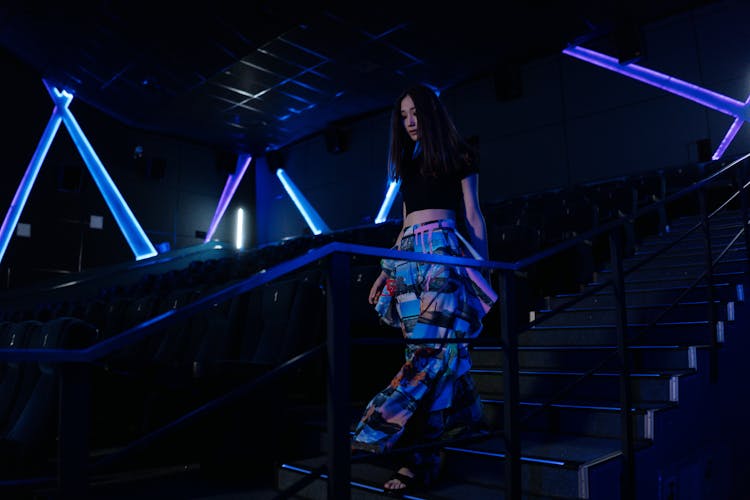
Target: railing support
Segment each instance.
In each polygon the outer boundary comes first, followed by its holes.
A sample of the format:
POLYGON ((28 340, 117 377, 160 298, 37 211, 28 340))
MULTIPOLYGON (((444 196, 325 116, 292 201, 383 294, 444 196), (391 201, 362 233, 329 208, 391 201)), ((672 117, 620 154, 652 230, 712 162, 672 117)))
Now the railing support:
POLYGON ((330 255, 327 279, 327 348, 328 355, 327 372, 328 389, 327 402, 328 455, 327 460, 328 468, 327 499, 332 500, 348 500, 350 496, 351 462, 351 449, 349 433, 350 422, 348 406, 350 399, 350 327, 349 304, 350 263, 348 254, 337 252, 330 255))
POLYGON ((506 450, 505 466, 506 498, 513 500, 519 500, 521 496, 521 458, 519 409, 520 401, 518 347, 518 330, 516 292, 517 288, 516 277, 513 271, 502 271, 500 278, 500 294, 501 338, 503 349, 504 417, 504 438, 506 450))
POLYGON ((61 498, 86 498, 88 487, 89 431, 91 392, 91 366, 87 363, 62 363, 59 367, 59 400, 58 429, 59 433, 58 452, 58 486, 61 498))
POLYGON ((718 320, 716 306, 714 299, 714 291, 712 243, 705 188, 700 188, 697 193, 699 201, 699 208, 705 244, 705 258, 707 291, 706 296, 709 312, 710 349, 709 378, 713 384, 718 380, 718 353, 717 324, 718 320))
POLYGON ((744 160, 737 172, 736 178, 737 182, 737 188, 739 192, 740 202, 741 209, 740 209, 745 247, 745 258, 748 266, 750 263, 750 238, 748 222, 748 195, 744 185, 748 180, 747 170, 750 165, 750 160, 744 160))
POLYGON ((621 498, 625 500, 635 499, 635 462, 633 442, 633 431, 631 411, 632 404, 631 383, 630 375, 631 367, 628 345, 627 311, 623 267, 622 234, 616 229, 609 233, 610 256, 612 265, 614 294, 616 306, 616 325, 618 348, 618 356, 620 364, 620 376, 619 380, 620 396, 621 443, 622 455, 621 498))

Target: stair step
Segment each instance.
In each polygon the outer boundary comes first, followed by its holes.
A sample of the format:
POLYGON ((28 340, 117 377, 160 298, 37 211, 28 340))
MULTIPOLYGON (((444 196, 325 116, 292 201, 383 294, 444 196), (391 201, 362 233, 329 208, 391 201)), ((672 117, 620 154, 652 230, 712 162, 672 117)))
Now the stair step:
MULTIPOLYGON (((565 388, 573 382, 578 382, 565 396, 571 398, 585 399, 593 402, 610 400, 619 394, 619 372, 600 372, 584 377, 586 371, 560 370, 519 370, 519 389, 521 398, 546 398, 565 388)), ((683 371, 631 372, 630 381, 633 400, 640 401, 653 401, 674 402, 678 401, 679 378, 683 375, 692 374, 692 369, 683 371)), ((503 370, 473 369, 471 371, 477 390, 483 397, 502 398, 504 393, 503 370)))
MULTIPOLYGON (((642 278, 635 276, 627 276, 625 280, 626 286, 626 290, 630 287, 634 287, 640 289, 648 287, 653 288, 663 288, 676 287, 680 286, 686 288, 692 285, 696 281, 696 277, 676 277, 654 278, 642 278)), ((712 274, 715 282, 726 282, 735 283, 740 281, 744 277, 744 272, 721 272, 712 274)), ((591 285, 600 284, 607 280, 603 279, 590 284, 591 285)), ((705 278, 700 283, 705 283, 705 278)))
MULTIPOLYGON (((519 335, 519 345, 536 346, 545 346, 564 345, 577 346, 616 345, 617 341, 617 332, 614 324, 606 325, 547 326, 543 324, 526 330, 519 335)), ((711 327, 708 321, 695 321, 689 322, 659 323, 650 330, 647 324, 629 324, 628 331, 632 342, 639 344, 647 343, 651 345, 702 345, 711 343, 711 327)), ((729 327, 723 322, 719 321, 717 325, 717 342, 724 342, 725 330, 729 327)))
MULTIPOLYGON (((626 305, 631 306, 661 304, 670 304, 685 292, 685 287, 648 288, 638 289, 630 285, 626 290, 626 305)), ((715 283, 713 288, 714 298, 723 302, 738 301, 744 300, 744 286, 740 284, 725 283, 715 283)), ((616 303, 614 293, 609 289, 605 288, 604 290, 594 293, 578 301, 573 307, 591 307, 596 306, 603 307, 612 306, 616 303)), ((701 283, 682 296, 681 301, 685 302, 705 300, 707 296, 707 285, 701 283)), ((569 302, 581 294, 558 294, 547 299, 547 308, 552 309, 569 302)))
MULTIPOLYGON (((641 267, 630 271, 636 263, 625 263, 624 271, 626 283, 635 280, 667 278, 696 278, 702 275, 706 270, 705 262, 692 261, 686 262, 671 260, 664 262, 658 262, 655 260, 645 264, 641 267)), ((747 266, 745 258, 739 259, 734 258, 729 260, 724 260, 718 263, 714 268, 714 274, 719 273, 734 272, 743 272, 747 266)), ((604 279, 611 279, 612 271, 610 268, 605 268, 597 272, 604 279)))
MULTIPOLYGON (((460 478, 454 478, 447 476, 441 477, 425 491, 416 491, 402 497, 413 500, 453 500, 460 498, 475 500, 501 500, 507 497, 503 484, 490 486, 481 483, 469 482, 460 478)), ((386 493, 382 487, 392 473, 392 469, 376 465, 366 464, 352 464, 351 472, 352 476, 350 495, 351 500, 381 500, 387 498, 394 498, 394 494, 386 493)), ((278 473, 277 490, 283 491, 300 479, 307 476, 320 464, 324 464, 325 458, 311 459, 282 465, 278 473)), ((324 475, 296 494, 293 499, 327 500, 327 475, 324 475)), ((549 495, 538 495, 522 491, 521 500, 573 500, 580 497, 549 495)))
MULTIPOLYGON (((678 245, 671 249, 664 251, 662 249, 664 244, 652 247, 646 246, 639 247, 634 254, 623 259, 624 267, 629 268, 638 263, 648 258, 651 259, 647 265, 669 265, 675 263, 682 263, 705 264, 705 247, 701 245, 687 246, 678 245)), ((714 260, 720 255, 722 255, 721 262, 731 260, 742 260, 747 258, 747 253, 744 247, 735 245, 725 251, 726 243, 712 245, 711 255, 714 260)), ((608 262, 605 266, 609 266, 608 262)))
MULTIPOLYGON (((543 432, 557 432, 572 435, 611 438, 619 438, 621 431, 621 405, 616 401, 608 401, 598 402, 561 400, 550 404, 546 401, 538 400, 525 400, 520 403, 521 428, 526 431, 543 432), (542 407, 546 402, 549 407, 542 407)), ((633 434, 635 439, 653 439, 655 412, 674 407, 676 403, 666 402, 635 402, 631 412, 633 423, 633 434)), ((487 424, 493 429, 503 429, 505 400, 488 398, 482 399, 487 424)))
MULTIPOLYGON (((521 461, 523 498, 533 500, 544 498, 554 500, 581 498, 587 487, 588 469, 619 456, 620 439, 613 439, 526 432, 521 435, 521 461)), ((489 437, 481 441, 462 445, 444 446, 444 467, 439 481, 423 494, 416 493, 405 498, 423 499, 484 498, 503 498, 505 446, 502 438, 489 437)), ((382 486, 393 471, 389 468, 374 464, 354 462, 351 466, 351 499, 374 500, 392 496, 385 493, 382 486)), ((278 471, 277 489, 284 491, 326 463, 327 456, 315 456, 282 464, 278 471)), ((313 480, 296 494, 294 498, 315 499, 325 499, 327 491, 327 474, 313 480)), ((637 447, 644 447, 646 443, 637 442, 637 447)))
MULTIPOLYGON (((703 300, 697 302, 681 303, 670 309, 668 304, 660 305, 631 306, 626 308, 626 316, 629 323, 648 323, 658 319, 662 322, 689 321, 697 321, 709 317, 709 304, 703 300)), ((581 325, 614 324, 618 313, 614 307, 573 307, 551 314, 550 310, 531 311, 529 321, 538 321, 538 324, 550 326, 555 325, 581 325)), ((733 321, 734 303, 725 304, 715 301, 718 319, 726 321, 733 321)))
MULTIPOLYGON (((614 460, 621 455, 620 448, 622 442, 618 439, 598 438, 547 433, 521 432, 521 480, 523 490, 538 495, 551 495, 586 498, 589 468, 614 460)), ((453 476, 471 482, 480 482, 488 486, 500 486, 504 484, 504 474, 505 444, 503 438, 493 438, 488 440, 463 446, 446 447, 445 469, 453 476)), ((637 442, 637 448, 648 446, 648 442, 637 442)))
MULTIPOLYGON (((720 212, 709 219, 709 225, 711 228, 738 227, 742 224, 740 211, 732 211, 720 212)), ((700 222, 700 218, 697 216, 684 216, 673 219, 669 225, 671 233, 678 233, 687 230, 700 222)))
MULTIPOLYGON (((625 261, 631 261, 646 256, 655 254, 669 247, 669 249, 662 252, 656 259, 664 258, 665 254, 669 254, 679 258, 699 256, 705 253, 705 239, 702 234, 698 236, 689 236, 680 240, 676 238, 654 239, 645 239, 637 245, 633 254, 626 257, 625 261)), ((731 234, 712 236, 711 247, 712 255, 717 256, 731 244, 730 248, 726 250, 726 255, 735 255, 739 257, 745 254, 745 245, 743 237, 735 239, 738 229, 733 229, 731 234)))
MULTIPOLYGON (((520 367, 525 369, 574 367, 587 368, 595 366, 605 360, 609 360, 603 365, 603 369, 615 369, 620 365, 616 355, 617 345, 572 346, 518 346, 518 360, 520 367)), ((631 354, 632 368, 642 370, 653 370, 659 368, 678 370, 697 369, 698 350, 704 350, 709 346, 673 345, 634 345, 627 348, 631 354)), ((504 356, 502 346, 474 346, 471 356, 474 368, 502 368, 504 356)))

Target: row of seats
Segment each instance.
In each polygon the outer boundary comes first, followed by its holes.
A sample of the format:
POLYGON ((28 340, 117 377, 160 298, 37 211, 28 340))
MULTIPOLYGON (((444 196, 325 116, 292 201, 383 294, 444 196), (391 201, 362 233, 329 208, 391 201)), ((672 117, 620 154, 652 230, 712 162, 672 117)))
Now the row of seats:
MULTIPOLYGON (((325 335, 325 310, 324 275, 321 269, 313 267, 239 295, 179 321, 94 363, 94 403, 92 423, 92 445, 103 448, 121 445, 178 416, 186 408, 194 407, 240 383, 252 380, 284 362, 323 342, 325 335)), ((47 466, 54 452, 57 404, 56 366, 29 362, 0 363, 0 423, 2 460, 8 467, 0 467, 10 476, 37 471, 41 464, 30 467, 28 461, 41 455, 47 466)), ((47 321, 29 320, 0 323, 0 346, 12 348, 77 348, 110 338, 150 315, 144 311, 163 312, 196 299, 201 291, 185 289, 163 298, 153 294, 139 298, 123 299, 105 312, 102 320, 106 328, 98 329, 82 319, 63 317, 47 321)))
MULTIPOLYGON (((20 475, 44 472, 43 468, 54 454, 57 437, 58 392, 59 388, 58 372, 59 365, 52 363, 41 363, 30 361, 12 361, 0 363, 0 479, 15 478, 20 475)), ((34 320, 0 323, 0 347, 14 349, 77 349, 92 345, 98 338, 98 333, 93 326, 77 318, 64 317, 46 322, 34 320)))

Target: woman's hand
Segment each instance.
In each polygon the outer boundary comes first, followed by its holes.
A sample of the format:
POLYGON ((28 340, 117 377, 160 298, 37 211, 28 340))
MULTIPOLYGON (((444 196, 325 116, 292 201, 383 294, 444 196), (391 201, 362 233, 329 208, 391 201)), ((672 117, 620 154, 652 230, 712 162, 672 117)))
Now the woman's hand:
POLYGON ((387 274, 383 271, 381 271, 372 286, 369 295, 369 304, 376 304, 382 292, 382 289, 385 285, 387 278, 387 274))

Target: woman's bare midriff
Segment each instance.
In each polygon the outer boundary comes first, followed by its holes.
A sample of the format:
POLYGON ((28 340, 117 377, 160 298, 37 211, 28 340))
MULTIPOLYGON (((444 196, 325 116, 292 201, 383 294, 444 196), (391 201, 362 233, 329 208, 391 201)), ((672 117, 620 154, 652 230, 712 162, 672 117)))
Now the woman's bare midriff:
POLYGON ((455 211, 448 209, 426 209, 422 210, 418 210, 407 214, 406 218, 404 222, 404 228, 412 225, 424 223, 437 220, 448 219, 455 220, 455 211))

